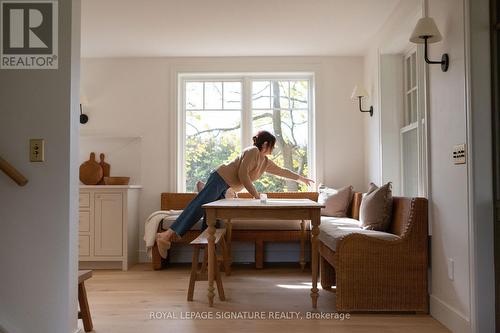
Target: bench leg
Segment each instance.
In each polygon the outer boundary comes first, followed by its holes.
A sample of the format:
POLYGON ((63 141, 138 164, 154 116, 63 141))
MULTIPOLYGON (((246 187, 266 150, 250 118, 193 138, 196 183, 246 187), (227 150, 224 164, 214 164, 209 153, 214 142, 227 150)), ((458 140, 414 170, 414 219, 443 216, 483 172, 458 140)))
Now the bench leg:
POLYGON ((219 298, 221 301, 225 301, 226 300, 223 287, 220 270, 219 267, 219 262, 217 261, 215 261, 215 269, 214 267, 215 272, 215 276, 219 298))
POLYGON ((224 271, 226 276, 230 276, 231 274, 231 264, 229 260, 229 257, 227 244, 225 240, 225 237, 222 237, 221 240, 220 246, 221 248, 223 265, 224 267, 224 271))
POLYGON ((87 297, 86 288, 85 290, 84 282, 83 282, 79 284, 78 285, 78 298, 79 302, 81 319, 82 319, 84 327, 85 332, 89 332, 93 330, 93 325, 92 321, 88 302, 87 297))
POLYGON ((302 220, 300 226, 301 226, 301 230, 300 249, 300 261, 301 271, 304 271, 305 269, 306 262, 305 261, 305 247, 306 237, 305 222, 306 221, 302 220))
POLYGON ((333 266, 331 266, 329 262, 320 255, 320 273, 321 285, 324 290, 332 290, 332 286, 336 285, 336 283, 335 270, 333 266))
POLYGON ((263 268, 264 258, 264 243, 262 239, 257 239, 255 243, 255 261, 256 267, 257 269, 261 269, 263 268))
POLYGON ((156 241, 152 249, 152 265, 154 270, 161 270, 162 268, 162 259, 158 250, 158 245, 157 247, 156 241))
POLYGON ((204 252, 203 256, 204 256, 201 267, 200 271, 203 272, 207 272, 208 258, 208 248, 206 247, 204 247, 204 252))
POLYGON ((193 247, 192 265, 190 277, 188 290, 187 301, 193 301, 193 298, 195 283, 197 279, 198 271, 198 263, 199 251, 200 251, 198 246, 193 247))

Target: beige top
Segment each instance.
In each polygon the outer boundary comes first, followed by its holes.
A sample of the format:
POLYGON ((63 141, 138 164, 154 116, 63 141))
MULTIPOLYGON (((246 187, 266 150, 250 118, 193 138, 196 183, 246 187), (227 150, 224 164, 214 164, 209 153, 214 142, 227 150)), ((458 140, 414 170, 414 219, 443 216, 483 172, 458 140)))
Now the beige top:
POLYGON ((278 166, 272 161, 265 156, 262 155, 257 147, 253 146, 244 149, 240 155, 230 163, 222 165, 216 170, 226 183, 237 192, 244 188, 257 199, 258 194, 252 182, 260 178, 261 175, 265 172, 286 178, 296 180, 301 176, 289 170, 278 166))

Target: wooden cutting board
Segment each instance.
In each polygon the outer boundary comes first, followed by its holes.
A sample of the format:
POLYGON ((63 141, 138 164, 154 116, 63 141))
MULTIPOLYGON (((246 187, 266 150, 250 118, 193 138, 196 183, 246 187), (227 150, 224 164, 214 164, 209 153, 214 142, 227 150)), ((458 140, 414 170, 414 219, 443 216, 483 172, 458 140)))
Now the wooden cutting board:
POLYGON ((96 161, 94 151, 90 155, 90 159, 82 164, 80 167, 80 180, 83 184, 88 185, 97 185, 103 177, 103 170, 100 164, 96 161))
POLYGON ((100 163, 99 163, 103 171, 103 177, 99 182, 98 184, 101 185, 105 185, 104 178, 105 177, 109 177, 110 175, 110 164, 109 164, 104 161, 105 159, 105 154, 101 153, 100 156, 100 163))

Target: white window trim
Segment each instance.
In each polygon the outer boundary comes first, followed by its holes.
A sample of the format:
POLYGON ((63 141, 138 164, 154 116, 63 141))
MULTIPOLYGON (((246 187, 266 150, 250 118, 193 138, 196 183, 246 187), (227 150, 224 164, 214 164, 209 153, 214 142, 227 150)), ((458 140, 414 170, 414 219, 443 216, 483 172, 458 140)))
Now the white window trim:
POLYGON ((252 126, 252 109, 251 82, 255 80, 306 80, 309 82, 308 99, 309 97, 308 120, 309 129, 308 134, 308 163, 309 173, 308 178, 316 179, 316 146, 315 105, 315 74, 312 72, 277 72, 249 73, 245 72, 241 73, 189 73, 177 72, 177 142, 176 185, 177 191, 185 192, 186 177, 184 168, 185 162, 186 111, 185 106, 186 95, 184 87, 186 81, 242 81, 242 102, 241 142, 242 148, 252 144, 251 138, 253 133, 252 126))

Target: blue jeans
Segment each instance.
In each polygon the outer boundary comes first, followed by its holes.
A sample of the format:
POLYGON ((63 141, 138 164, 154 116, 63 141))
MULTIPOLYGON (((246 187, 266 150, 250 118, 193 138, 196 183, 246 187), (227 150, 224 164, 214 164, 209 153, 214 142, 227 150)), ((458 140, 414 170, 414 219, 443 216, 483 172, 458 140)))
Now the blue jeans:
POLYGON ((195 224, 203 217, 202 231, 207 228, 206 219, 202 205, 225 198, 225 194, 229 186, 217 172, 213 171, 210 175, 204 187, 188 205, 176 220, 170 227, 177 235, 182 236, 195 224))

